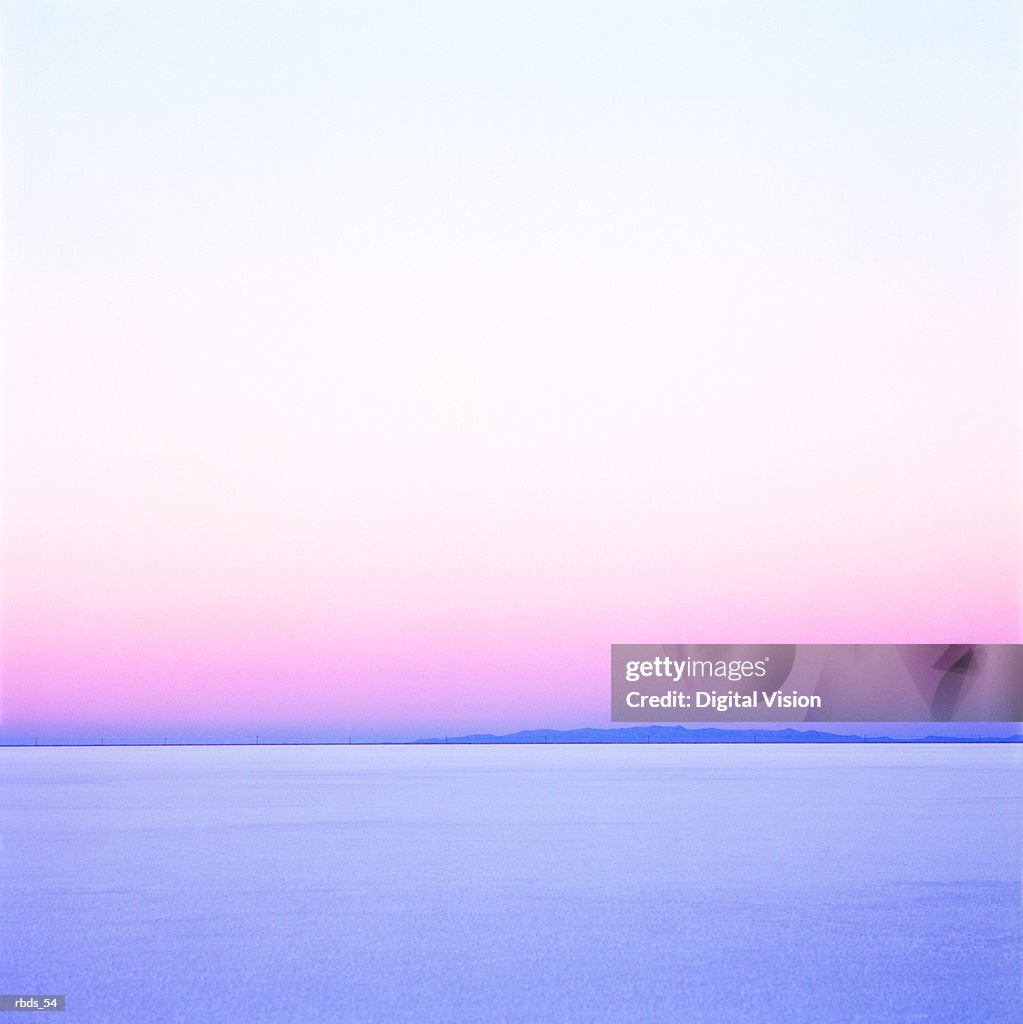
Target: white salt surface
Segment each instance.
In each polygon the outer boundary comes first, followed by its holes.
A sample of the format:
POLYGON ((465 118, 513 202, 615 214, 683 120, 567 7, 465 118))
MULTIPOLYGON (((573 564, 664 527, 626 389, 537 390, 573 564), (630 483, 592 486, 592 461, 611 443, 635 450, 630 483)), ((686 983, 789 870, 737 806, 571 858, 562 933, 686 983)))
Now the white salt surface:
POLYGON ((66 993, 65 1022, 515 1022, 652 1022, 1017 1024, 1022 1019, 1021 748, 1008 746, 551 746, 3 749, 0 758, 0 993, 66 993))

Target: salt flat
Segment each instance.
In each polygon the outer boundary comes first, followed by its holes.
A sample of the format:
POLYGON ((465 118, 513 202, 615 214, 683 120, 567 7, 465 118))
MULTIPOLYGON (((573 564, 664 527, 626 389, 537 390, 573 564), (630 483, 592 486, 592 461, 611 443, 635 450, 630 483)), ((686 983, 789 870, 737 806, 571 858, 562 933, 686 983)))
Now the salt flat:
POLYGON ((211 1020, 305 1022, 783 1022, 1014 1022, 1023 1019, 1021 877, 1023 750, 1010 746, 866 746, 559 746, 36 748, 0 749, 0 993, 66 993, 69 1020, 92 1022, 211 1020))

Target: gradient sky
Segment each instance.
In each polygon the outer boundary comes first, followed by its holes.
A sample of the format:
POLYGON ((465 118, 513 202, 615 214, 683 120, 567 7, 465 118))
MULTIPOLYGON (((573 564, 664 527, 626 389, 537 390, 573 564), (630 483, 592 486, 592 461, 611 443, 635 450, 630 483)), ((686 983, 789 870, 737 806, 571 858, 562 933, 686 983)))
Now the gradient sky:
POLYGON ((39 2, 3 4, 3 628, 0 736, 418 735, 609 724, 609 645, 613 642, 1016 642, 1021 639, 1020 28, 1016 2, 473 3, 39 2))

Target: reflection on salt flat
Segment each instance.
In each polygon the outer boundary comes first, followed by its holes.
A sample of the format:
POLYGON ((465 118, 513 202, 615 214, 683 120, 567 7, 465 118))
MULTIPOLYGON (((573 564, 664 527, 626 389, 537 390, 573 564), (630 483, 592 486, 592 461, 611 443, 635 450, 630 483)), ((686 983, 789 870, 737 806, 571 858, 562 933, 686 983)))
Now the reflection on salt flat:
POLYGON ((256 1021, 537 1021, 1015 1022, 1021 1019, 1021 750, 1010 746, 551 746, 6 749, 0 752, 0 992, 65 992, 75 1021, 180 1021, 204 1011, 213 1019, 256 1021))

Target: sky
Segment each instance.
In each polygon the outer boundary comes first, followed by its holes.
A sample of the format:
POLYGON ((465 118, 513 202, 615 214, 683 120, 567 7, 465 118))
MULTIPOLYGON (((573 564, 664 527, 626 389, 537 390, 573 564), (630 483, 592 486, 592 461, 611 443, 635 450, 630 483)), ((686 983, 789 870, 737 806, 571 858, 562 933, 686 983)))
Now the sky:
POLYGON ((5 2, 2 17, 3 404, 0 737, 412 736, 610 725, 610 643, 1019 642, 1023 637, 1020 288, 1020 25, 1017 4, 1000 0, 664 3, 235 3, 5 2))

